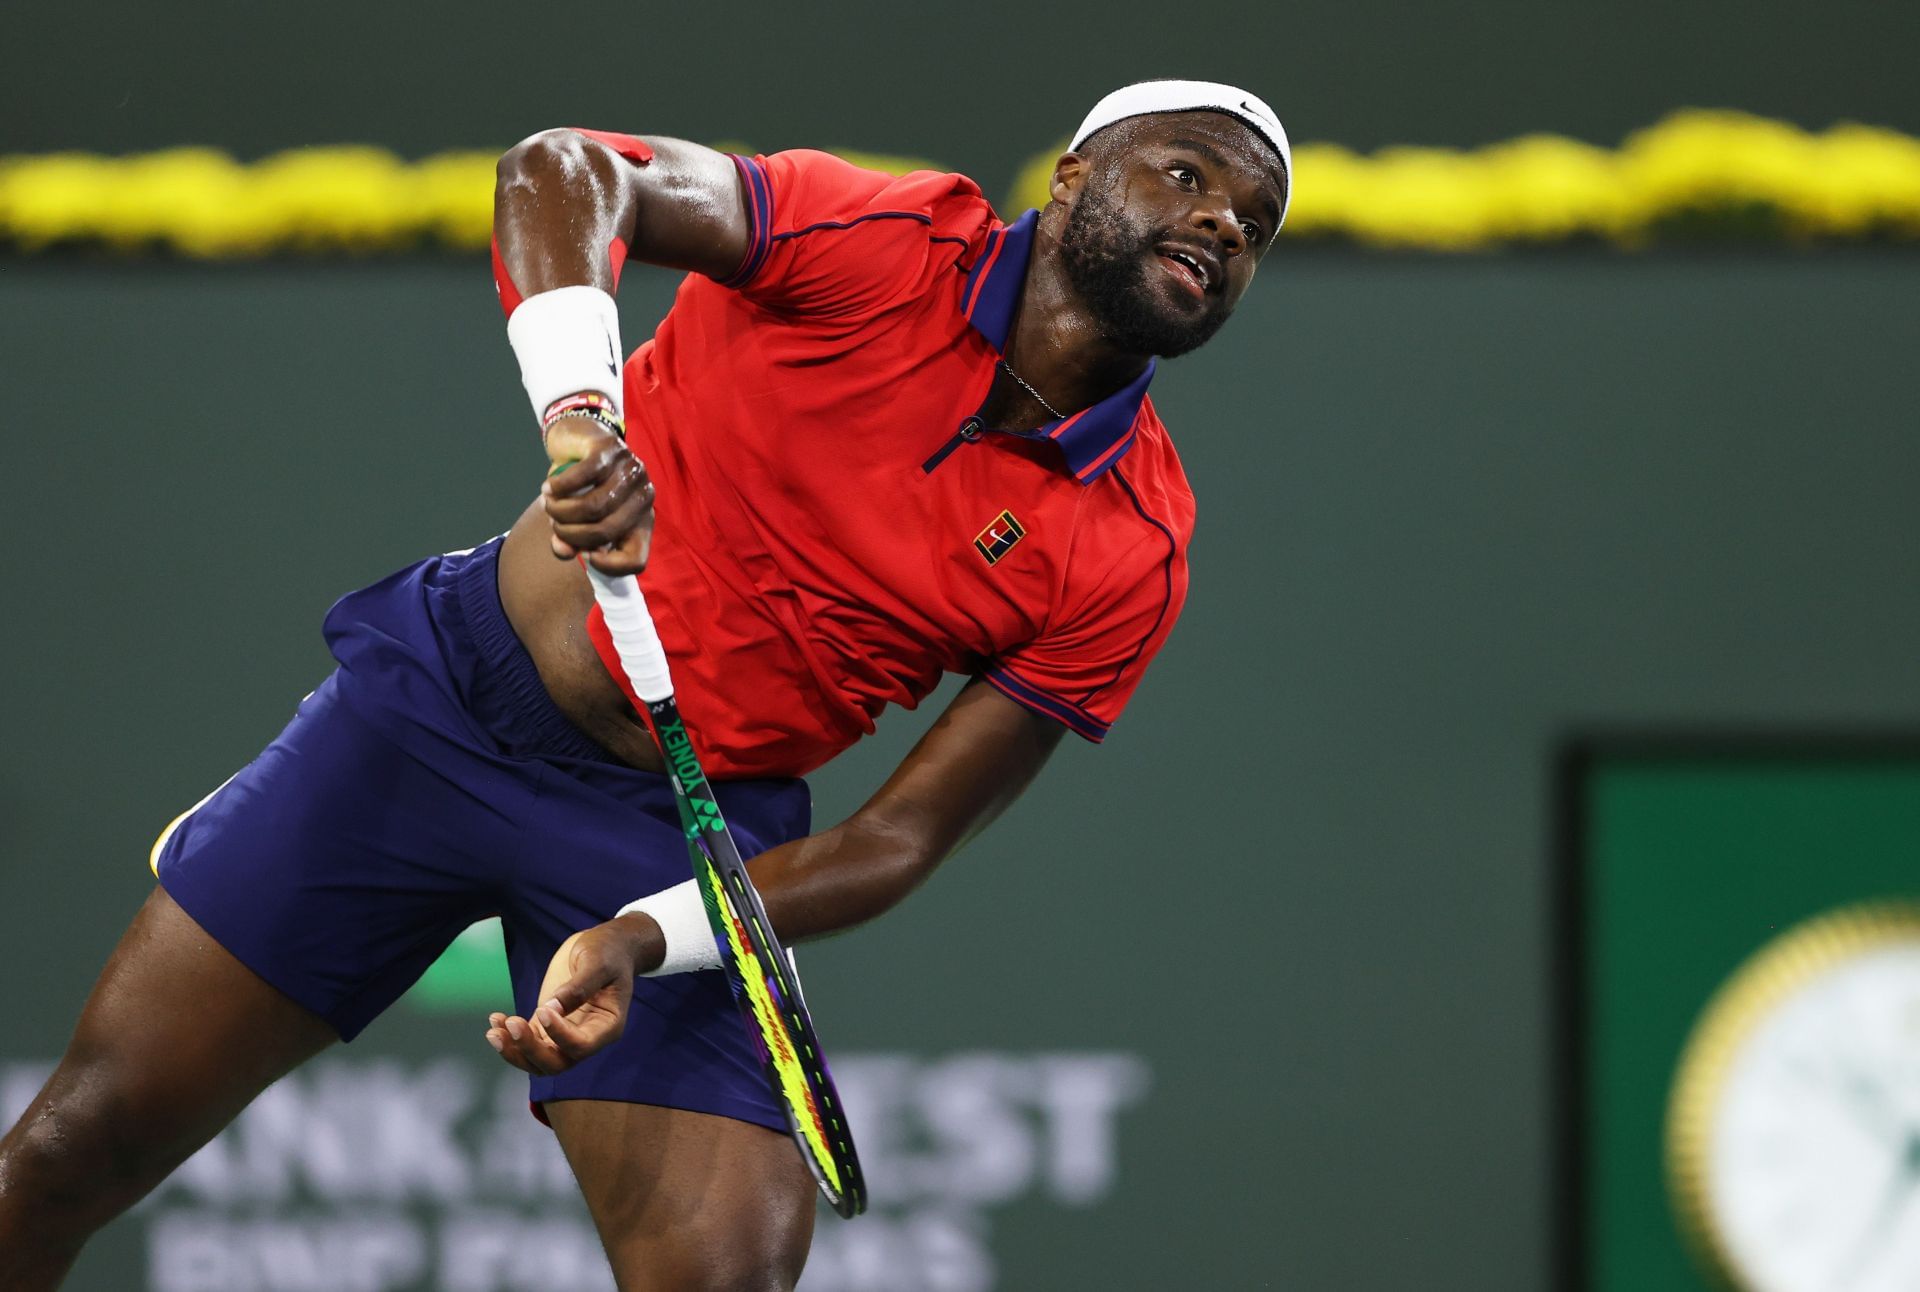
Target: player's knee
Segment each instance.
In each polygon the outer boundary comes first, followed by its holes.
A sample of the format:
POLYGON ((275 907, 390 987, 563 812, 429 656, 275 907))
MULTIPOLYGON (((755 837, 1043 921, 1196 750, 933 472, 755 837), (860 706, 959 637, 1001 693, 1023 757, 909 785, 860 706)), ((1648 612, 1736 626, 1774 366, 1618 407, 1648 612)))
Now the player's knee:
POLYGON ((738 1226, 692 1227, 679 1230, 669 1251, 655 1244, 637 1244, 613 1256, 620 1292, 793 1292, 805 1263, 811 1235, 810 1225, 802 1232, 780 1232, 777 1226, 750 1233, 738 1226))
POLYGON ((100 1224, 130 1205, 171 1169, 173 1161, 129 1107, 95 1081, 56 1082, 56 1086, 32 1106, 0 1150, 0 1189, 11 1195, 13 1201, 55 1222, 100 1224))
POLYGON ((798 1271, 741 1258, 736 1254, 716 1253, 711 1259, 695 1262, 678 1262, 668 1265, 653 1261, 640 1262, 617 1280, 622 1292, 792 1292, 798 1281, 798 1271))
POLYGON ((52 1216, 74 1212, 88 1199, 87 1179, 103 1165, 100 1155, 88 1149, 93 1140, 90 1127, 57 1104, 35 1106, 0 1146, 0 1191, 13 1206, 52 1216))

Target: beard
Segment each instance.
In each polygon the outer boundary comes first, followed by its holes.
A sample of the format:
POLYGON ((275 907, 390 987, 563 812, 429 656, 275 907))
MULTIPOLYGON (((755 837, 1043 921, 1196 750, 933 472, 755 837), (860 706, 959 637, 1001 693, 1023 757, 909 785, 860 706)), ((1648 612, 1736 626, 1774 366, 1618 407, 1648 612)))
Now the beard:
POLYGON ((1069 281, 1112 343, 1130 353, 1172 357, 1187 353, 1211 339, 1231 312, 1223 297, 1209 293, 1198 316, 1178 312, 1167 300, 1166 287, 1148 278, 1157 257, 1153 247, 1166 236, 1163 230, 1152 230, 1129 216, 1109 179, 1102 175, 1087 187, 1072 210, 1059 241, 1063 266, 1069 281))

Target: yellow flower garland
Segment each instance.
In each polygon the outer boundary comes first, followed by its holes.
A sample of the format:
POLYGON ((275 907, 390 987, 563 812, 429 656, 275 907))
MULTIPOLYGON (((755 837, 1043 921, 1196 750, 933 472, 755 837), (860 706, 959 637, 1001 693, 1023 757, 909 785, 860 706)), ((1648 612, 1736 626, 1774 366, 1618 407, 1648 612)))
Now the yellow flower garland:
MULTIPOLYGON (((1304 144, 1294 152, 1297 189, 1285 236, 1345 238, 1376 246, 1452 251, 1592 237, 1634 248, 1691 223, 1705 233, 1760 233, 1789 239, 1920 238, 1920 140, 1886 129, 1844 123, 1820 135, 1736 111, 1684 110, 1630 137, 1614 151, 1551 135, 1532 135, 1470 151, 1400 147, 1363 157, 1334 144, 1304 144)), ((1035 205, 1044 200, 1052 157, 1036 158, 1021 175, 1013 206, 1035 205)))
POLYGON ((482 152, 443 153, 409 165, 378 148, 342 146, 296 149, 245 166, 211 149, 184 148, 120 158, 64 154, 0 159, 0 235, 31 252, 57 242, 85 241, 134 250, 158 243, 194 258, 248 257, 275 251, 396 249, 433 240, 463 250, 486 248, 490 237, 492 185, 497 154, 482 152))
MULTIPOLYGON (((1890 130, 1846 123, 1820 134, 1733 111, 1684 110, 1609 150, 1550 135, 1533 135, 1470 151, 1401 147, 1363 156, 1332 144, 1303 144, 1296 152, 1297 194, 1285 237, 1344 239, 1375 246, 1452 251, 1593 237, 1632 248, 1676 232, 1797 239, 1920 238, 1920 140, 1890 130)), ((118 158, 76 153, 0 158, 0 241, 29 252, 62 243, 93 243, 132 251, 161 246, 192 257, 231 258, 282 252, 405 250, 427 244, 476 251, 488 245, 495 153, 450 151, 410 164, 379 148, 344 146, 296 149, 245 165, 211 149, 185 148, 118 158)), ((1023 166, 1008 207, 1043 205, 1055 149, 1023 166)), ((931 162, 844 152, 862 164, 900 171, 931 162)))

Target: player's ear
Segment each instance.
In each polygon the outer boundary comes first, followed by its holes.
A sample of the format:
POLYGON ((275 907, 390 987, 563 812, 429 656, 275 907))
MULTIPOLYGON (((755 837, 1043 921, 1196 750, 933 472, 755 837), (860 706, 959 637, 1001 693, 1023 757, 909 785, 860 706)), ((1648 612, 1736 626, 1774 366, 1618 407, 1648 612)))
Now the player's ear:
POLYGON ((1086 158, 1076 152, 1067 152, 1056 161, 1049 185, 1049 193, 1052 200, 1070 206, 1084 184, 1089 172, 1089 165, 1086 158))

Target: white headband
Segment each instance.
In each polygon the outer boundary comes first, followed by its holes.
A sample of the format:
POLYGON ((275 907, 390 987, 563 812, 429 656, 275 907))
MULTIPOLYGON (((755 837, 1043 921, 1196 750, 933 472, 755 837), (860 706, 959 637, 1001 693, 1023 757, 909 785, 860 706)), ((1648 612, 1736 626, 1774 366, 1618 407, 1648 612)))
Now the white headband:
POLYGON ((1241 89, 1221 83, 1184 80, 1162 80, 1137 83, 1112 92, 1098 102, 1076 131, 1068 148, 1075 151, 1096 131, 1122 120, 1141 115, 1201 110, 1221 111, 1242 121, 1269 143, 1280 155, 1287 177, 1287 192, 1282 195, 1282 223, 1291 197, 1292 165, 1290 147, 1286 132, 1272 109, 1261 99, 1241 89))

